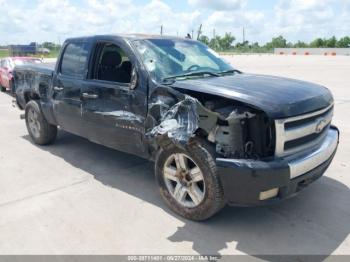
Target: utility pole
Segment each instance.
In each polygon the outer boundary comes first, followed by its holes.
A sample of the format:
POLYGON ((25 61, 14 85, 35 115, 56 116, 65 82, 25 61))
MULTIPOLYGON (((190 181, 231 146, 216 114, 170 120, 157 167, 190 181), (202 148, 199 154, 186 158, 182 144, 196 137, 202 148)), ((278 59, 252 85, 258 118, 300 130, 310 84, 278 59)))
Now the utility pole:
POLYGON ((192 30, 192 40, 194 36, 194 30, 192 30))
POLYGON ((61 39, 59 35, 58 37, 58 41, 57 50, 57 54, 58 54, 61 47, 61 39))
POLYGON ((217 37, 216 36, 215 27, 213 30, 213 38, 217 37))
POLYGON ((245 43, 245 28, 243 26, 243 46, 245 43))
POLYGON ((163 35, 163 25, 161 25, 160 35, 163 35))
POLYGON ((202 24, 201 24, 198 30, 197 39, 198 40, 199 40, 202 33, 202 24))

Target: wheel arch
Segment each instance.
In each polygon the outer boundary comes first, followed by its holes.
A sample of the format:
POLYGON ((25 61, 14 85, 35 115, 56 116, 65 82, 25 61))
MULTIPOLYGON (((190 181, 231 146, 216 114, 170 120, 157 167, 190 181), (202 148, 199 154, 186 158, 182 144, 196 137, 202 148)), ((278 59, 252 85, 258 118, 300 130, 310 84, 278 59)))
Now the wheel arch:
POLYGON ((29 101, 34 100, 40 100, 40 95, 36 92, 32 90, 27 90, 29 91, 25 91, 24 94, 24 98, 26 105, 29 101))

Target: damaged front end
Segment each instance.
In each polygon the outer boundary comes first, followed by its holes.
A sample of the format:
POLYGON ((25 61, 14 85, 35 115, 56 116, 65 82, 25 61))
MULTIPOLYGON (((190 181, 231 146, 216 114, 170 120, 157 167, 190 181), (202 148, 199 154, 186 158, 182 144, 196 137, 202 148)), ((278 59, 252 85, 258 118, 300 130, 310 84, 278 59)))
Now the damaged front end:
POLYGON ((175 104, 175 98, 166 96, 158 96, 150 106, 150 112, 157 111, 159 121, 146 135, 157 139, 159 147, 167 140, 181 147, 187 144, 191 138, 197 137, 204 138, 214 146, 216 151, 217 157, 243 159, 260 159, 264 157, 272 156, 274 151, 274 125, 263 112, 256 110, 244 105, 228 99, 212 96, 207 96, 203 99, 200 95, 190 94, 186 94, 175 104), (169 107, 169 102, 173 104, 169 107))

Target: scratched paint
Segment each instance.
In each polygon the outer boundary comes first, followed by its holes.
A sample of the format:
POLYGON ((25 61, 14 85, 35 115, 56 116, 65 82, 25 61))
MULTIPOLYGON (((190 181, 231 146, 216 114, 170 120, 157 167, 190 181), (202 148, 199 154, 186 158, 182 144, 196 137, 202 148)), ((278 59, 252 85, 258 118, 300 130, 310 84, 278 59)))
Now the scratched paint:
POLYGON ((136 115, 130 112, 126 111, 119 110, 119 111, 102 112, 96 111, 94 113, 103 115, 108 116, 114 116, 120 120, 137 121, 142 123, 144 119, 143 117, 136 115))

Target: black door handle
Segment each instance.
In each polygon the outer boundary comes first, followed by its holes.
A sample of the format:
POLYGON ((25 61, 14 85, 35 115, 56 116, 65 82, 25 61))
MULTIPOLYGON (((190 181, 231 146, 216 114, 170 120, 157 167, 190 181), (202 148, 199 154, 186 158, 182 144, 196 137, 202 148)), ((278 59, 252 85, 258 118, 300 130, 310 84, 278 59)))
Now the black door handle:
POLYGON ((86 93, 82 93, 82 97, 88 99, 97 99, 98 97, 98 95, 96 94, 86 93))
POLYGON ((60 92, 64 90, 64 89, 65 88, 56 86, 52 88, 54 89, 53 90, 57 92, 60 92))

